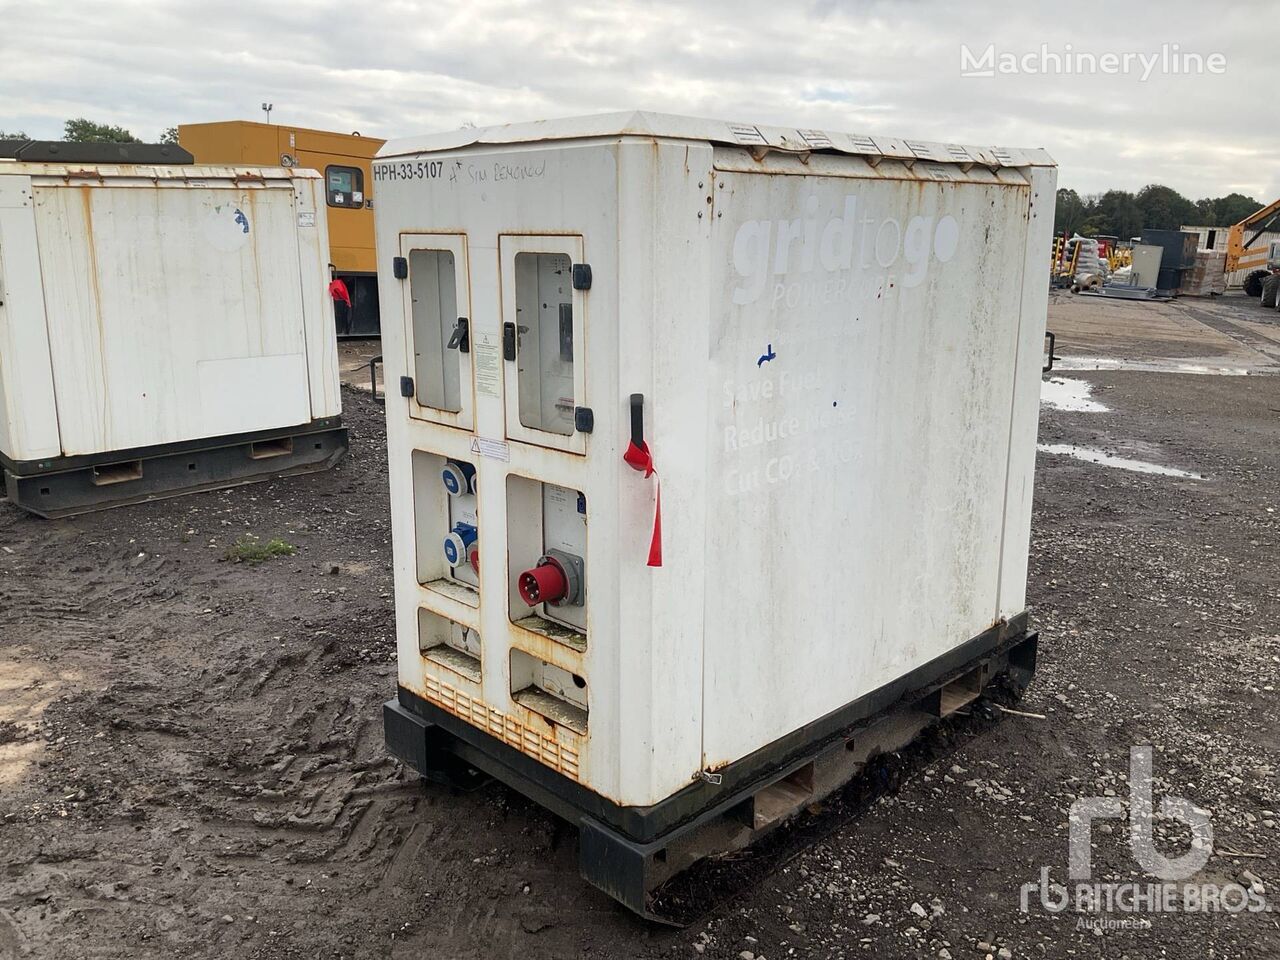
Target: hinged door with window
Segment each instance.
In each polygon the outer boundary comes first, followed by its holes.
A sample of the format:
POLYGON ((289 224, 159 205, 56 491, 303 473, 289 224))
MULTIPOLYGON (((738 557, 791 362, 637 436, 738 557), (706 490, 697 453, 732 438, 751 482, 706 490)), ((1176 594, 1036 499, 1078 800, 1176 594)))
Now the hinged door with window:
POLYGON ((401 252, 408 270, 403 282, 407 353, 411 366, 406 373, 411 379, 410 416, 468 430, 473 429, 473 399, 470 324, 469 274, 465 236, 413 234, 401 237, 401 252))
POLYGON ((506 434, 511 439, 581 454, 585 452, 585 433, 591 420, 585 395, 585 317, 583 284, 583 242, 580 236, 501 236, 500 241, 506 417, 506 434), (575 284, 575 264, 578 268, 579 284, 575 284))

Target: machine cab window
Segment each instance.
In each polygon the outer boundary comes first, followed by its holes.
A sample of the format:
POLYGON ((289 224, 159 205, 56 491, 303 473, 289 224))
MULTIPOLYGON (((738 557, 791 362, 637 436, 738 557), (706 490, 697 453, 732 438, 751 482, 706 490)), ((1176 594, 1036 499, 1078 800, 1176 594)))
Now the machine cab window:
POLYGON ((327 202, 329 206, 357 209, 363 207, 365 201, 363 171, 358 167, 331 165, 325 168, 327 202))

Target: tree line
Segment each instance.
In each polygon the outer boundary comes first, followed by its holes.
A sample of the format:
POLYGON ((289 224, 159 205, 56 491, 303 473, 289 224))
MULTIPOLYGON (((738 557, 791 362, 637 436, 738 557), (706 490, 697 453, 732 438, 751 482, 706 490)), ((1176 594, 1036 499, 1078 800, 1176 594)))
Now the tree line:
MULTIPOLYGON (((65 120, 63 141, 81 143, 138 143, 144 142, 127 129, 121 126, 94 122, 83 117, 65 120)), ((162 131, 158 143, 178 143, 178 131, 176 125, 162 131)), ((11 139, 30 139, 24 131, 0 131, 0 140, 11 139)))
POLYGON ((1122 190, 1110 190, 1103 193, 1081 196, 1075 190, 1060 188, 1056 195, 1055 232, 1090 236, 1114 236, 1124 240, 1139 236, 1144 229, 1178 229, 1184 225, 1229 226, 1242 220, 1262 207, 1258 201, 1239 193, 1192 201, 1167 186, 1151 184, 1134 193, 1122 190))

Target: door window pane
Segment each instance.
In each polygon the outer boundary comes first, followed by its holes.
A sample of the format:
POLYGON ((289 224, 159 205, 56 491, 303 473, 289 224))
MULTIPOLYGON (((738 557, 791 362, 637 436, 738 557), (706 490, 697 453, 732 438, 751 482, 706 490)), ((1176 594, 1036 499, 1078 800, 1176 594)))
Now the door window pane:
POLYGON ((409 252, 409 277, 412 308, 413 347, 415 355, 415 393, 419 404, 454 413, 460 411, 460 367, 457 350, 447 347, 458 319, 454 256, 450 251, 417 249, 409 252))
POLYGON ((574 354, 571 262, 568 255, 555 253, 518 253, 515 258, 518 390, 520 423, 527 427, 566 436, 574 432, 574 354))

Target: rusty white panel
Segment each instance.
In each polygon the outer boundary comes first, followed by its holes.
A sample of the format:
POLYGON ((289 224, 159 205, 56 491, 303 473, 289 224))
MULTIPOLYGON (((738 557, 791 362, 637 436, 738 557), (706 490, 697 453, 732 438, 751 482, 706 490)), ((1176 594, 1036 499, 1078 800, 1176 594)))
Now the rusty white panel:
POLYGON ((890 137, 878 136, 873 139, 881 156, 899 159, 914 159, 915 155, 905 141, 890 137))
POLYGON ((327 291, 329 279, 329 242, 325 187, 323 179, 313 171, 307 171, 311 176, 291 177, 295 196, 296 231, 301 292, 301 315, 305 328, 306 368, 311 418, 316 419, 341 415, 341 393, 338 366, 338 351, 332 301, 327 291))
POLYGON ((707 524, 707 488, 705 480, 705 429, 711 397, 704 388, 715 304, 707 294, 713 256, 714 212, 725 193, 713 171, 711 146, 669 143, 657 150, 637 141, 623 146, 619 253, 627 269, 620 278, 618 422, 597 449, 596 458, 614 461, 620 495, 616 560, 621 589, 619 615, 623 686, 623 785, 634 802, 652 802, 692 781, 701 767, 704 594, 720 571, 702 562, 707 524), (619 464, 619 454, 609 450, 611 438, 626 442, 626 398, 635 391, 646 395, 645 432, 660 471, 656 481, 619 464), (646 566, 658 481, 662 484, 664 565, 657 568, 646 566))
MULTIPOLYGON (((287 180, 272 188, 223 180, 174 189, 117 188, 107 179, 35 188, 36 223, 63 453, 71 456, 305 423, 312 418, 297 217, 294 191, 287 180)), ((322 301, 310 295, 311 323, 333 324, 322 301)), ((307 264, 310 286, 320 283, 314 262, 307 264)))
POLYGON ((811 129, 798 129, 797 132, 805 145, 815 149, 834 149, 834 144, 830 135, 821 130, 811 129))
POLYGON ((943 654, 992 626, 997 608, 1013 381, 1018 352, 1029 190, 1020 186, 810 178, 726 173, 713 236, 711 344, 706 385, 713 397, 707 431, 709 498, 704 563, 715 571, 706 588, 704 635, 704 762, 709 768, 734 761, 943 654))
POLYGON ((64 185, 73 181, 111 182, 115 186, 131 186, 149 189, 160 183, 177 187, 206 185, 211 181, 241 179, 247 182, 285 182, 323 179, 317 171, 276 167, 254 167, 219 165, 134 165, 66 163, 12 163, 5 165, 5 174, 20 174, 36 178, 38 185, 64 185))
POLYGON ((940 145, 921 141, 907 140, 906 145, 914 157, 918 159, 933 161, 937 163, 944 163, 950 159, 940 145))
MULTIPOLYGON (((400 250, 402 234, 448 234, 466 238, 470 300, 470 382, 462 387, 474 397, 472 422, 464 427, 411 416, 410 400, 390 390, 386 399, 400 685, 430 699, 441 685, 467 690, 470 701, 521 730, 537 730, 575 758, 576 776, 601 794, 621 800, 656 790, 663 796, 687 782, 698 762, 698 728, 683 727, 688 746, 676 773, 643 757, 656 750, 650 707, 632 703, 636 692, 624 688, 623 675, 653 674, 642 581, 625 580, 640 591, 621 589, 619 527, 634 521, 627 538, 640 537, 639 527, 652 519, 652 500, 620 508, 619 454, 588 455, 587 448, 610 450, 628 415, 623 390, 646 391, 645 383, 621 388, 619 354, 619 143, 527 144, 487 150, 473 149, 374 162, 376 239, 382 260, 400 250), (579 404, 594 410, 595 432, 558 448, 508 415, 508 391, 518 391, 517 365, 502 358, 502 320, 513 319, 502 296, 514 258, 499 256, 515 239, 572 237, 573 253, 592 266, 594 286, 575 299, 575 349, 585 344, 579 404), (528 554, 522 545, 541 518, 538 497, 519 515, 509 516, 508 477, 523 477, 583 492, 589 509, 586 542, 588 605, 585 651, 515 626, 532 611, 522 605, 507 558, 528 554), (476 465, 479 562, 478 608, 455 602, 418 584, 414 510, 431 504, 416 502, 412 464, 415 449, 476 465), (588 734, 556 725, 512 697, 510 664, 513 649, 587 679, 588 734), (418 611, 424 608, 456 622, 472 624, 481 638, 480 681, 469 686, 445 666, 422 657, 417 647, 418 611), (622 643, 617 634, 621 621, 635 626, 640 643, 622 643), (661 787, 633 788, 624 779, 646 782, 656 765, 661 787), (621 754, 624 730, 626 743, 651 745, 621 754)), ((388 270, 379 271, 379 299, 384 305, 382 350, 387 383, 414 372, 406 331, 412 327, 404 284, 388 270), (401 309, 399 319, 385 313, 389 303, 401 309)), ((645 367, 647 348, 627 351, 627 370, 645 367)), ((521 740, 520 748, 546 763, 545 744, 521 740)), ((627 183, 645 182, 653 170, 638 167, 627 183)), ((640 482, 626 491, 651 496, 651 486, 640 482)), ((651 225, 643 237, 650 246, 658 241, 651 225)))
POLYGON ((57 456, 61 453, 42 289, 30 178, 22 175, 0 176, 0 452, 14 461, 35 460, 57 456))
MULTIPOLYGON (((385 158, 479 146, 497 147, 550 141, 633 136, 680 139, 793 151, 830 150, 865 155, 877 154, 892 158, 961 162, 951 156, 956 145, 879 136, 873 137, 801 127, 790 128, 634 111, 460 130, 387 142, 378 154, 385 158)), ((1024 151, 964 146, 968 156, 985 156, 998 166, 1052 165, 1052 160, 1041 150, 1024 151)))
POLYGON ((1025 609, 1035 458, 1048 293, 1041 267, 1051 247, 1056 194, 1056 167, 1031 170, 1031 198, 1022 271, 1020 308, 1018 313, 1017 356, 1013 369, 1012 421, 1009 436, 1009 463, 1001 551, 998 615, 1009 619, 1025 609))
MULTIPOLYGON (((714 148, 714 161, 716 170, 793 175, 805 177, 822 176, 893 180, 929 180, 955 182, 993 183, 1001 181, 1000 173, 984 165, 925 162, 823 153, 802 154, 771 152, 761 156, 748 149, 723 146, 714 148)), ((1025 178, 1018 171, 1009 171, 1011 182, 1025 182, 1025 178)))

